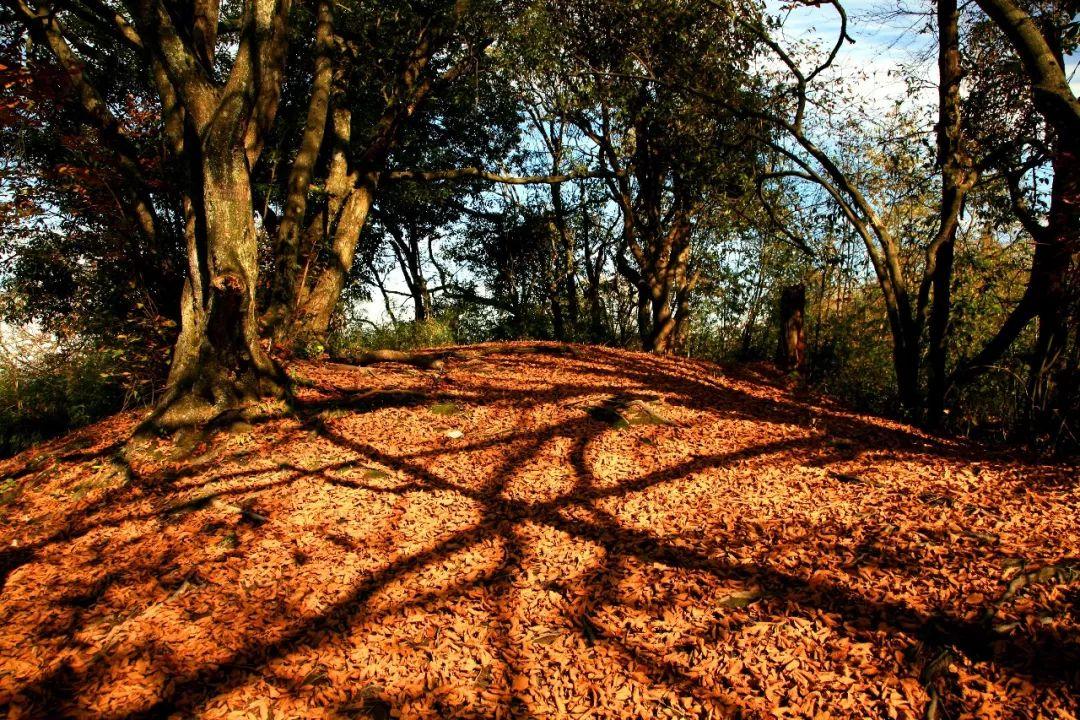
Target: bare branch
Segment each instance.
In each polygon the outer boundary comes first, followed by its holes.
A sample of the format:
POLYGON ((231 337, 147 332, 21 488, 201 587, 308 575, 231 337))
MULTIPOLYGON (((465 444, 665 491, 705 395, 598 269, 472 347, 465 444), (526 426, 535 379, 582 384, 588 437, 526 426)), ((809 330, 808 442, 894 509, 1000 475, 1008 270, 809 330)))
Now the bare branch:
POLYGON ((473 179, 509 185, 523 185, 556 184, 581 179, 611 177, 612 173, 608 171, 598 170, 577 171, 562 174, 522 176, 508 175, 491 172, 475 167, 425 171, 399 170, 382 172, 380 176, 380 180, 395 182, 406 181, 433 182, 451 180, 466 180, 473 179))

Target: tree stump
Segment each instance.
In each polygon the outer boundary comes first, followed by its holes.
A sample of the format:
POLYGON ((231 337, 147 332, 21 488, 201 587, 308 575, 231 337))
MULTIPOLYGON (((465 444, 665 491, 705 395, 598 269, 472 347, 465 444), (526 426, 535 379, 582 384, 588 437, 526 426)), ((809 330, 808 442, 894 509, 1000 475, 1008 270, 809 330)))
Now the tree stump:
POLYGON ((783 288, 781 293, 779 311, 780 327, 776 363, 785 372, 804 371, 806 349, 804 325, 806 298, 806 289, 804 284, 800 283, 783 288))

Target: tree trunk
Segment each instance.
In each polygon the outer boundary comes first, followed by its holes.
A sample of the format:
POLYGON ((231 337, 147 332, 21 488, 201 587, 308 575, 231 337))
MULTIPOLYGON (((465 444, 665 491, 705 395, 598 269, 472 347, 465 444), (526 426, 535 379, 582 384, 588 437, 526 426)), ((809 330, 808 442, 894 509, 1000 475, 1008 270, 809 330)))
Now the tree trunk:
POLYGON ((740 351, 741 357, 745 359, 751 356, 753 345, 754 330, 765 290, 765 268, 764 257, 759 257, 757 280, 754 289, 754 293, 750 302, 741 334, 740 351))
POLYGON ((594 343, 601 343, 605 338, 604 309, 601 294, 601 285, 604 262, 604 252, 602 248, 597 249, 596 257, 592 257, 588 230, 591 219, 586 218, 584 243, 583 241, 586 284, 584 293, 588 305, 589 317, 589 340, 594 343))
POLYGON ((650 284, 650 308, 651 312, 650 331, 646 341, 646 349, 657 354, 669 354, 672 349, 672 344, 675 327, 675 320, 672 307, 674 297, 669 284, 654 278, 650 284))
POLYGON ((182 296, 181 331, 175 347, 165 397, 149 421, 165 430, 206 423, 228 410, 239 408, 261 397, 280 394, 285 388, 285 378, 260 344, 254 296, 257 279, 257 244, 247 159, 241 146, 221 150, 211 146, 199 154, 197 179, 202 187, 192 208, 194 227, 188 242, 189 269, 182 296))
POLYGON ((552 327, 553 339, 561 342, 566 340, 566 327, 559 295, 556 288, 548 288, 548 297, 552 320, 552 327))
POLYGON ((414 320, 419 323, 425 322, 429 319, 431 314, 430 307, 430 294, 426 286, 426 280, 421 276, 419 290, 414 296, 414 320))
POLYGON ((262 322, 274 339, 281 341, 297 291, 300 255, 299 241, 307 205, 308 194, 315 166, 323 141, 328 117, 333 70, 332 54, 334 41, 332 7, 328 0, 320 0, 317 11, 315 68, 307 115, 300 145, 291 167, 284 204, 284 213, 276 234, 274 251, 275 271, 272 280, 270 299, 262 322))
MULTIPOLYGON (((1056 313, 1067 313, 1070 294, 1074 302, 1077 281, 1070 278, 1070 273, 1075 277, 1080 236, 1080 165, 1075 157, 1060 146, 1053 159, 1054 179, 1051 189, 1051 202, 1047 226, 1039 225, 1033 218, 1027 218, 1025 224, 1035 243, 1031 268, 1025 292, 998 331, 973 358, 963 363, 952 375, 951 382, 958 385, 969 383, 980 376, 1000 359, 1033 318, 1045 319, 1046 339, 1037 343, 1033 367, 1045 365, 1045 356, 1054 346, 1050 336, 1060 333, 1061 321, 1053 319, 1056 313)), ((1023 218, 1023 208, 1017 208, 1023 218)))
POLYGON ((919 421, 923 408, 923 401, 919 379, 921 365, 918 346, 905 343, 896 343, 894 338, 893 358, 900 402, 908 417, 913 421, 919 421))
MULTIPOLYGON (((564 291, 567 305, 567 321, 571 334, 576 334, 579 321, 580 312, 577 294, 577 277, 576 260, 573 236, 567 224, 561 183, 550 183, 550 189, 555 227, 560 243, 561 260, 555 264, 559 267, 561 278, 560 284, 564 291)), ((558 163, 553 166, 553 174, 558 173, 558 163)))
POLYGON ((934 296, 929 325, 927 412, 926 422, 931 427, 938 427, 942 423, 945 412, 948 381, 947 366, 948 350, 947 346, 949 322, 951 313, 951 283, 954 255, 955 227, 950 237, 937 251, 936 271, 933 280, 933 290, 934 296))
POLYGON ((1040 282, 1041 292, 1037 305, 1038 333, 1032 357, 1028 388, 1033 414, 1033 430, 1041 433, 1050 432, 1056 405, 1066 408, 1068 401, 1055 390, 1067 387, 1065 355, 1072 311, 1077 302, 1080 289, 1080 182, 1080 163, 1066 150, 1055 157, 1055 170, 1048 226, 1043 234, 1043 263, 1040 282))
POLYGON ((406 271, 408 275, 407 283, 414 299, 414 320, 419 323, 429 319, 431 312, 431 297, 424 271, 420 258, 420 243, 415 231, 410 230, 406 271))
POLYGON ((806 289, 803 283, 782 288, 779 310, 780 322, 776 362, 779 368, 785 372, 803 372, 805 368, 805 351, 806 347, 804 325, 806 298, 806 289))
POLYGON ((293 339, 325 341, 329 331, 330 323, 351 269, 359 236, 365 224, 376 191, 377 181, 373 174, 347 194, 336 217, 329 263, 318 277, 312 289, 302 293, 292 335, 293 339))
POLYGON ((560 289, 563 284, 562 280, 560 243, 561 243, 553 223, 548 229, 548 251, 543 272, 544 289, 550 310, 552 326, 553 338, 561 342, 567 339, 565 319, 561 302, 560 289))
POLYGON ((649 285, 643 278, 637 286, 636 316, 638 333, 641 344, 644 351, 649 352, 653 350, 649 342, 651 334, 650 293, 649 285))
POLYGON ((604 310, 600 289, 599 282, 593 282, 591 278, 586 290, 586 295, 589 307, 589 338, 592 343, 602 343, 606 338, 604 310))
POLYGON ((955 242, 961 208, 971 180, 962 146, 962 121, 959 89, 961 80, 960 46, 958 26, 959 12, 956 0, 937 0, 939 46, 939 80, 938 163, 941 169, 942 192, 938 234, 936 238, 931 277, 933 300, 929 323, 927 410, 926 423, 932 427, 940 426, 944 416, 947 385, 947 341, 951 308, 951 289, 955 242))

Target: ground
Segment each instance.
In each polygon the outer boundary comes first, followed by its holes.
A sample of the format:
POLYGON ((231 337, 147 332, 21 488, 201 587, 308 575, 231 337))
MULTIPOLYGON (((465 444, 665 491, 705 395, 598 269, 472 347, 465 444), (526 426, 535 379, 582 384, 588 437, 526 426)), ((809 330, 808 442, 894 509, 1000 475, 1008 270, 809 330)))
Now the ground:
POLYGON ((907 426, 845 411, 836 404, 793 389, 765 367, 725 370, 706 363, 598 348, 519 354, 513 344, 486 356, 452 358, 436 369, 306 363, 289 368, 301 388, 292 411, 267 405, 264 415, 193 443, 125 443, 138 414, 122 415, 0 463, 0 710, 9 717, 404 718, 470 717, 749 718, 1076 718, 1080 660, 1080 576, 1077 467, 1029 464, 973 446, 931 438, 907 426))

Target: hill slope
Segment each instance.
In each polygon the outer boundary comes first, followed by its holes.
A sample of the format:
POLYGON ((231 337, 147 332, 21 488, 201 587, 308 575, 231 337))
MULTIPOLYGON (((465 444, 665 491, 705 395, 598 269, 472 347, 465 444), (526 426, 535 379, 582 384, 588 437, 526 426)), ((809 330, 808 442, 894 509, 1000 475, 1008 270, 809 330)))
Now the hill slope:
POLYGON ((5 501, 0 514, 0 706, 14 717, 609 717, 924 717, 934 703, 938 717, 1074 717, 1077 712, 1080 575, 1076 468, 1023 465, 789 392, 750 370, 728 376, 713 365, 598 348, 522 354, 507 351, 451 360, 437 372, 397 365, 298 364, 291 369, 302 385, 298 410, 239 425, 179 457, 170 443, 124 448, 134 417, 118 417, 0 464, 5 501))

